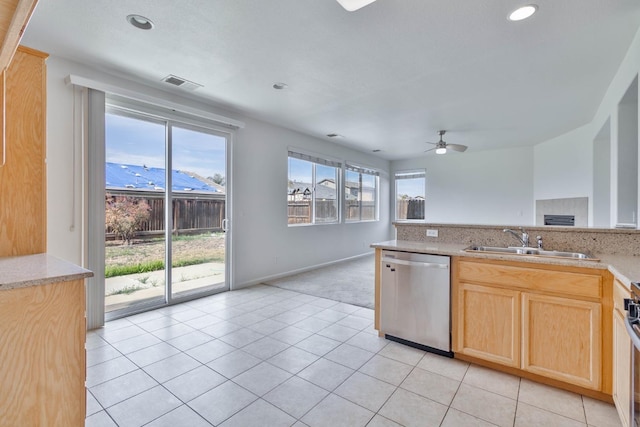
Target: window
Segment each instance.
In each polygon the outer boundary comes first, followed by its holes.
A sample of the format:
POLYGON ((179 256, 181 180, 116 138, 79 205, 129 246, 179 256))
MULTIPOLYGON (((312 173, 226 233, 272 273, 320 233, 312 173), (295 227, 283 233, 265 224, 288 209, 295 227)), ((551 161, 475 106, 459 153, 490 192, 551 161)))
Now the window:
POLYGON ((364 221, 372 221, 378 219, 378 178, 379 174, 377 171, 358 166, 347 164, 345 168, 345 183, 344 187, 345 211, 345 222, 364 221))
POLYGON ((395 179, 396 209, 396 220, 421 220, 425 219, 425 183, 426 179, 425 170, 420 171, 411 171, 395 172, 395 179))
POLYGON ((338 196, 339 172, 341 168, 341 163, 300 153, 289 151, 288 164, 288 184, 287 188, 288 208, 288 225, 303 224, 318 224, 337 223, 339 219, 339 201, 338 196))

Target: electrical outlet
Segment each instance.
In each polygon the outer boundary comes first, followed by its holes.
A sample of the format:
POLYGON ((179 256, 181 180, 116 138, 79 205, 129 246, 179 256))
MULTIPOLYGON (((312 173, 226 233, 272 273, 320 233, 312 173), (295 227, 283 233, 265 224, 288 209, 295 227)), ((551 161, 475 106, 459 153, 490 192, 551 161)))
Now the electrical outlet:
POLYGON ((438 230, 436 229, 428 229, 426 232, 426 236, 429 237, 438 237, 438 230))

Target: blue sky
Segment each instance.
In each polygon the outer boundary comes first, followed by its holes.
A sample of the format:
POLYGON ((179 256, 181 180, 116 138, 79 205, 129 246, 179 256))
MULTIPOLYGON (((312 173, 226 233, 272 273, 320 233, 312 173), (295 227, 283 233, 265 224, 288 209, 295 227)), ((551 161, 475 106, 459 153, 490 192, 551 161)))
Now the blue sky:
MULTIPOLYGON (((135 119, 128 117, 107 113, 106 118, 106 162, 139 165, 161 168, 165 168, 165 124, 135 119)), ((216 173, 226 176, 225 163, 225 138, 218 136, 176 127, 173 127, 173 169, 191 171, 205 177, 212 176, 216 173)))
MULTIPOLYGON (((289 158, 289 179, 297 182, 301 182, 310 184, 312 180, 312 163, 307 161, 293 158, 289 158)), ((335 179, 335 168, 322 165, 316 165, 316 182, 320 182, 324 179, 335 179)))
POLYGON ((425 197, 425 183, 424 179, 404 179, 396 181, 396 186, 397 196, 403 195, 407 195, 414 198, 418 196, 425 197))

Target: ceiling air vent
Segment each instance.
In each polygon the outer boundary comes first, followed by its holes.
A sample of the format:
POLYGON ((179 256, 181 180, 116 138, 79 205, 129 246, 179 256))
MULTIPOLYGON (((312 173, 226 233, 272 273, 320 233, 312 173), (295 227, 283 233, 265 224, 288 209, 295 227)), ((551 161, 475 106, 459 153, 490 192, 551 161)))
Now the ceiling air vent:
POLYGON ((162 81, 180 88, 186 90, 193 91, 203 86, 196 83, 174 75, 169 75, 162 80, 162 81))
POLYGON ((326 135, 327 137, 331 138, 335 138, 339 139, 343 138, 343 136, 339 134, 335 133, 330 133, 326 135))

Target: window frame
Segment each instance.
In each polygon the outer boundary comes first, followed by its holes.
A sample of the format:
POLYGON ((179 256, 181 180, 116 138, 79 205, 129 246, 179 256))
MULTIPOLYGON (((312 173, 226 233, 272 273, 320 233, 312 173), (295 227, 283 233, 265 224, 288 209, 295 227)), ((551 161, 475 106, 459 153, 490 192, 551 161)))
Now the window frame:
POLYGON ((394 215, 395 221, 401 222, 418 221, 424 220, 426 217, 426 169, 413 169, 409 170, 401 170, 395 171, 393 176, 394 178, 393 186, 394 190, 394 215), (398 217, 398 181, 406 179, 415 179, 418 178, 423 178, 423 192, 422 196, 425 201, 422 211, 423 219, 402 219, 398 217))
POLYGON ((343 169, 343 182, 342 189, 343 193, 342 198, 344 206, 343 211, 344 223, 347 224, 365 222, 375 222, 380 220, 379 210, 380 202, 380 172, 376 169, 356 164, 358 163, 346 162, 343 169), (359 219, 348 219, 347 210, 349 207, 346 200, 348 193, 346 187, 348 182, 347 179, 347 175, 348 171, 358 173, 358 181, 359 185, 357 190, 359 199, 362 196, 364 187, 362 177, 363 175, 372 176, 374 179, 374 189, 372 193, 374 198, 374 205, 373 207, 374 219, 362 219, 363 205, 362 206, 363 200, 359 200, 359 219))
MULTIPOLYGON (((290 176, 289 163, 291 158, 304 161, 311 163, 311 186, 310 215, 311 221, 307 223, 289 223, 289 214, 287 213, 287 226, 292 227, 341 224, 342 220, 342 207, 340 193, 343 166, 342 162, 326 156, 309 153, 295 148, 289 148, 287 156, 287 177, 289 182, 290 176), (317 174, 317 165, 335 168, 336 216, 335 220, 317 222, 317 174)), ((289 197, 291 195, 287 189, 287 211, 290 202, 289 197)))

